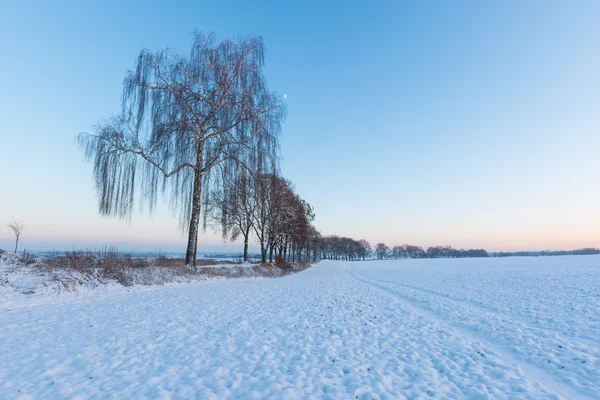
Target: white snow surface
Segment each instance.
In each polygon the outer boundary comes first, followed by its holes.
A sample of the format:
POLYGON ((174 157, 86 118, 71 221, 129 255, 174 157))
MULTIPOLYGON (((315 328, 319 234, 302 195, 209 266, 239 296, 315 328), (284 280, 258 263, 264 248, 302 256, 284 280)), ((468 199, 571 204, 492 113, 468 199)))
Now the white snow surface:
POLYGON ((20 294, 0 299, 0 398, 156 398, 165 399, 352 398, 557 399, 600 398, 600 256, 570 256, 562 257, 344 262, 324 261, 305 271, 279 279, 244 279, 144 287, 102 287, 57 296, 20 294))

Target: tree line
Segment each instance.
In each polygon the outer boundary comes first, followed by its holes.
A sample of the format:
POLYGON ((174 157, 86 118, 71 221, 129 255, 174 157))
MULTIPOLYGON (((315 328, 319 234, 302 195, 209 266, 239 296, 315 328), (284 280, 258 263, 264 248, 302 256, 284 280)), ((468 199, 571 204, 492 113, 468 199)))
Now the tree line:
POLYGON ((314 245, 312 244, 316 230, 311 223, 314 219, 313 208, 295 192, 293 185, 289 180, 275 174, 250 174, 245 170, 230 180, 225 179, 219 190, 213 191, 211 199, 207 206, 208 210, 207 214, 214 227, 220 227, 223 237, 232 241, 242 238, 244 244, 243 260, 248 261, 248 245, 252 235, 260 245, 262 263, 275 261, 308 259, 317 258, 311 256, 314 245))
POLYGON ((364 260, 370 256, 372 252, 369 242, 363 239, 359 240, 355 240, 350 238, 333 235, 322 237, 317 237, 317 245, 319 248, 319 253, 322 259, 339 260, 353 261, 356 260, 364 260))
POLYGON ((594 248, 582 248, 584 249, 566 250, 555 250, 533 251, 506 252, 499 252, 491 253, 491 257, 497 257, 530 256, 552 256, 575 255, 595 255, 600 254, 600 249, 594 248))
POLYGON ((408 245, 395 246, 391 249, 383 243, 378 243, 375 247, 375 254, 377 259, 386 259, 390 258, 395 259, 412 258, 461 258, 484 257, 490 257, 487 251, 483 249, 470 249, 466 250, 462 249, 455 249, 450 246, 434 246, 430 247, 425 250, 420 246, 408 245))

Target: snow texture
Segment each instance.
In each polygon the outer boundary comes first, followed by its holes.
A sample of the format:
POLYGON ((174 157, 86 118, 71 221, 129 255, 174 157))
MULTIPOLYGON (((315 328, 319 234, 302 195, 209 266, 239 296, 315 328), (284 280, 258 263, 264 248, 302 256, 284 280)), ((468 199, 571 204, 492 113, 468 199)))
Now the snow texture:
POLYGON ((100 287, 62 295, 19 294, 0 298, 0 398, 205 398, 209 399, 238 398, 356 398, 555 399, 600 398, 600 256, 566 257, 345 262, 324 261, 305 271, 279 279, 247 279, 202 282, 150 287, 100 287))

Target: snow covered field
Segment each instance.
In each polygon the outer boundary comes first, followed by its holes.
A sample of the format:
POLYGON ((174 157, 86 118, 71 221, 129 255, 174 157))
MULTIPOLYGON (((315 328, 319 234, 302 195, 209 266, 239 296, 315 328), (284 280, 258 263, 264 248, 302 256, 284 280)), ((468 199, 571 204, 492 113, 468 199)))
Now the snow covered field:
POLYGON ((281 279, 251 279, 132 288, 112 287, 59 296, 23 295, 6 297, 0 305, 0 398, 317 398, 567 398, 600 398, 600 256, 567 257, 346 262, 324 261, 308 270, 281 279))

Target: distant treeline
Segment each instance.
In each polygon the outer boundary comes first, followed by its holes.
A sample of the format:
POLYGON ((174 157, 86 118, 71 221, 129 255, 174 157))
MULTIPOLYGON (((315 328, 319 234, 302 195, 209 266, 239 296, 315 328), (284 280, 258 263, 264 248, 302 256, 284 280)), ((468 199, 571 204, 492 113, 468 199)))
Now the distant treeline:
POLYGON ((539 251, 531 251, 509 252, 495 252, 490 254, 490 256, 495 257, 501 257, 524 256, 551 256, 574 255, 593 255, 600 254, 600 249, 594 248, 583 248, 585 249, 567 250, 553 251, 549 250, 539 251))
MULTIPOLYGON (((359 249, 362 247, 361 258, 365 256, 369 257, 371 255, 380 260, 387 259, 409 259, 440 258, 474 258, 497 257, 526 256, 549 256, 572 255, 591 255, 600 254, 600 249, 594 248, 588 248, 572 250, 556 251, 547 250, 543 251, 497 252, 488 253, 485 249, 456 249, 450 246, 436 246, 428 247, 425 251, 424 247, 406 244, 398 246, 389 247, 384 243, 380 243, 376 244, 372 252, 369 246, 360 246, 359 243, 366 243, 365 240, 357 242, 347 238, 338 238, 334 236, 328 239, 334 238, 334 242, 341 239, 342 243, 356 243, 359 249)), ((351 260, 356 258, 342 251, 327 254, 322 258, 347 259, 351 260)))
POLYGON ((420 246, 408 245, 395 246, 391 249, 383 243, 378 243, 375 248, 375 254, 377 259, 382 259, 391 258, 395 259, 408 258, 462 258, 485 257, 490 257, 486 250, 482 249, 455 249, 450 246, 434 246, 430 247, 425 250, 420 246))
POLYGON ((394 259, 409 258, 413 259, 420 258, 459 258, 482 257, 489 257, 489 254, 484 249, 455 249, 449 246, 434 246, 430 247, 425 250, 419 246, 405 244, 391 248, 383 243, 378 243, 373 250, 367 240, 355 240, 351 238, 332 235, 330 236, 321 237, 316 241, 318 248, 318 252, 322 259, 344 260, 364 260, 373 256, 378 259, 394 259))

